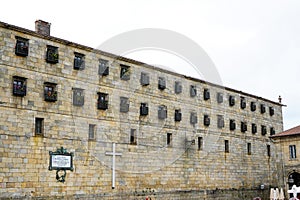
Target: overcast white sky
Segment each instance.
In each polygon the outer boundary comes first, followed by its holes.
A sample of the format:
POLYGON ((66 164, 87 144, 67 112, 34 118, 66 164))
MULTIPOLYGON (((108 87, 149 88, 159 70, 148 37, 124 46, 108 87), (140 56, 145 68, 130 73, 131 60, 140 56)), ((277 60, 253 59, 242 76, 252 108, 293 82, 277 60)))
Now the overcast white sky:
MULTIPOLYGON (((287 107, 283 107, 284 119, 284 130, 299 125, 299 120, 300 107, 297 102, 300 97, 299 89, 300 83, 300 22, 300 0, 253 0, 249 1, 235 0, 206 0, 115 0, 81 1, 75 0, 71 1, 53 0, 49 1, 31 0, 22 1, 9 0, 1 2, 0 21, 33 30, 35 20, 41 19, 52 23, 51 35, 57 37, 96 48, 102 43, 114 36, 124 32, 142 28, 159 28, 171 30, 182 34, 194 41, 201 46, 213 61, 222 79, 223 85, 269 99, 277 102, 280 94, 287 107)), ((157 64, 168 65, 168 63, 157 60, 153 56, 154 63, 144 60, 147 56, 138 53, 130 55, 132 58, 141 59, 150 64, 157 64)), ((175 65, 173 60, 169 65, 175 65)))

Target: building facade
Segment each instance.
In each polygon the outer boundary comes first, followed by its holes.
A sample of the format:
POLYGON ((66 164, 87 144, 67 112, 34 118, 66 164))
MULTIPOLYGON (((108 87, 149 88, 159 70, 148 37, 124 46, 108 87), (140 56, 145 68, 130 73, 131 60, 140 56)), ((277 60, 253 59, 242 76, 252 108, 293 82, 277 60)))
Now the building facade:
POLYGON ((71 198, 144 199, 148 196, 152 199, 208 199, 212 198, 225 199, 250 199, 254 197, 268 194, 267 188, 271 186, 283 186, 283 182, 277 178, 282 172, 281 157, 269 136, 283 131, 282 104, 250 94, 157 68, 146 64, 50 36, 50 24, 39 20, 36 24, 36 32, 1 22, 0 27, 0 160, 0 197, 37 198, 71 198), (53 164, 49 152, 54 152, 62 147, 72 154, 72 170, 60 171, 50 170, 53 164))
POLYGON ((282 157, 283 163, 283 175, 282 179, 285 184, 286 191, 289 189, 291 189, 293 185, 300 186, 300 162, 298 156, 299 158, 300 134, 300 126, 296 126, 298 127, 295 127, 277 134, 270 137, 273 141, 277 149, 279 149, 280 150, 276 153, 280 154, 278 156, 282 157))

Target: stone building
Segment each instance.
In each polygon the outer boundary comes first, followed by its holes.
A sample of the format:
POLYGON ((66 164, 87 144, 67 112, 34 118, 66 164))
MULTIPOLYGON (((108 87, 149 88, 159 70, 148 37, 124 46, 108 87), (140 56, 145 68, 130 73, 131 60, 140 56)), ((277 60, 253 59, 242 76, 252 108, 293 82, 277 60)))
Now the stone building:
POLYGON ((276 149, 278 149, 277 153, 279 154, 278 156, 282 157, 283 163, 283 176, 282 178, 285 185, 286 190, 291 188, 295 184, 298 188, 300 185, 300 162, 298 157, 299 153, 300 139, 300 126, 298 126, 282 132, 275 135, 270 136, 270 137, 273 141, 276 147, 276 149))
POLYGON ((0 27, 0 191, 0 198, 16 197, 21 198, 61 198, 144 199, 148 197, 154 199, 248 199, 269 194, 267 188, 271 186, 282 186, 283 182, 276 177, 282 175, 281 158, 269 136, 283 131, 282 104, 257 96, 175 73, 133 60, 122 57, 51 36, 49 23, 38 20, 36 24, 36 32, 1 22, 0 27), (72 170, 61 171, 51 170, 53 160, 49 152, 54 152, 62 147, 72 154, 72 170))

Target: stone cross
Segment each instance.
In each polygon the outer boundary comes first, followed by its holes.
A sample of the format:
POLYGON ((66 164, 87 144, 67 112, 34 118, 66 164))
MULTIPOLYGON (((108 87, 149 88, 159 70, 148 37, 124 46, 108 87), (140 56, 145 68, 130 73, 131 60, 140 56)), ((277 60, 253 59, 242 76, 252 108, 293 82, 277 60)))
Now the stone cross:
POLYGON ((113 156, 112 157, 112 189, 116 188, 115 187, 115 157, 117 156, 121 156, 122 154, 123 153, 118 153, 115 151, 115 147, 116 145, 117 144, 113 143, 112 150, 112 152, 106 152, 105 155, 113 156))
POLYGON ((291 189, 292 190, 288 190, 288 193, 293 193, 293 196, 295 200, 299 200, 297 198, 297 193, 300 193, 300 187, 298 187, 295 185, 293 185, 291 189))

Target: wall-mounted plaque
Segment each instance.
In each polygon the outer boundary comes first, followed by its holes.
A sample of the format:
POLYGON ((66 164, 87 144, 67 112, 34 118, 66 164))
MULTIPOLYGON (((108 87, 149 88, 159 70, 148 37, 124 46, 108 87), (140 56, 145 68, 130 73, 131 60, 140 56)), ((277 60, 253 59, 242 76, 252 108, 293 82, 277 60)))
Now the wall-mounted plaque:
POLYGON ((62 147, 61 148, 54 152, 50 151, 49 152, 50 157, 49 164, 49 170, 69 170, 73 171, 73 153, 70 153, 66 151, 67 150, 62 147))

